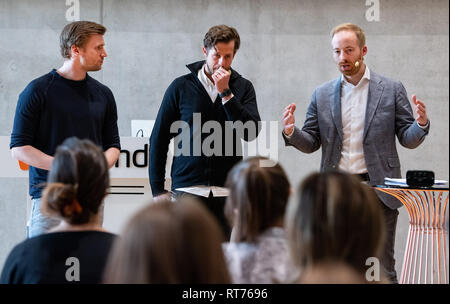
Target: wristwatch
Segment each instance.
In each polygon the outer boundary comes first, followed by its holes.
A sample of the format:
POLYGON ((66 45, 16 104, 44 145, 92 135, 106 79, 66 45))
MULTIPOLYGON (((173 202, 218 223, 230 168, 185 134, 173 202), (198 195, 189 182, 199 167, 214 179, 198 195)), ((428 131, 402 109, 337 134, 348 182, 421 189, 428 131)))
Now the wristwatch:
POLYGON ((222 98, 226 97, 232 94, 232 91, 228 88, 229 89, 225 89, 222 93, 219 93, 219 97, 222 98))

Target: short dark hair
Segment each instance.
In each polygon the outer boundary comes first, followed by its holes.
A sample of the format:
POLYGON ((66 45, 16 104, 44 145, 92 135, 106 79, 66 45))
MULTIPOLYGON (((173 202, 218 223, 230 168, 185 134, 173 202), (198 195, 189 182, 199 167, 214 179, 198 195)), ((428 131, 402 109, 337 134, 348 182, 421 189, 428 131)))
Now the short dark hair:
POLYGON ((63 58, 70 58, 71 54, 71 49, 72 45, 83 47, 91 35, 98 34, 102 35, 106 32, 106 28, 102 25, 94 22, 86 21, 77 21, 66 25, 63 29, 60 35, 60 48, 61 54, 63 58))
POLYGON ((270 167, 262 167, 260 162, 269 159, 265 157, 258 156, 256 157, 251 157, 238 163, 230 172, 227 178, 226 185, 229 189, 230 193, 226 201, 225 209, 225 213, 234 230, 231 242, 255 242, 257 237, 267 229, 273 226, 280 219, 284 219, 285 211, 288 201, 290 193, 290 184, 286 174, 282 167, 278 164, 270 167))
POLYGON ((97 214, 104 198, 109 184, 109 170, 107 162, 102 149, 89 140, 85 139, 81 140, 75 137, 72 137, 65 140, 57 149, 48 178, 48 183, 43 192, 43 212, 49 212, 63 218, 70 224, 83 224, 89 222, 92 216, 97 214))
POLYGON ((234 40, 234 54, 239 49, 240 45, 240 37, 236 29, 232 27, 225 25, 217 25, 212 27, 211 27, 205 35, 203 42, 204 47, 208 50, 215 46, 217 43, 222 42, 227 43, 234 40))

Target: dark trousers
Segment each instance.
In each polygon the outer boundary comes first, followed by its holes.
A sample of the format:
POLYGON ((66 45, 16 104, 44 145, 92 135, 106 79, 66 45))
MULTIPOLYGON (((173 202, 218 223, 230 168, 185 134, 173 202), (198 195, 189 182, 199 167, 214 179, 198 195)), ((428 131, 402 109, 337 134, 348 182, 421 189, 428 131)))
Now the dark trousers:
POLYGON ((231 234, 231 229, 225 216, 224 211, 225 204, 226 200, 226 197, 214 197, 211 191, 208 198, 201 196, 194 195, 187 193, 179 191, 173 191, 172 193, 177 197, 185 195, 190 195, 194 197, 204 205, 210 212, 217 221, 223 233, 223 237, 222 242, 228 242, 230 238, 231 234))
MULTIPOLYGON (((378 198, 378 200, 382 208, 384 215, 385 223, 386 237, 385 241, 384 248, 381 259, 381 264, 388 279, 394 284, 398 284, 397 275, 395 268, 395 262, 394 253, 395 243, 396 229, 397 221, 399 213, 397 209, 392 209, 388 207, 378 198)), ((357 177, 361 179, 361 181, 368 183, 370 178, 368 173, 361 174, 353 174, 357 177)))
POLYGON ((389 280, 393 283, 398 284, 397 275, 395 268, 394 248, 395 242, 396 228, 399 211, 396 209, 391 209, 384 204, 380 200, 380 203, 384 212, 386 232, 386 237, 384 250, 381 259, 381 264, 389 280))

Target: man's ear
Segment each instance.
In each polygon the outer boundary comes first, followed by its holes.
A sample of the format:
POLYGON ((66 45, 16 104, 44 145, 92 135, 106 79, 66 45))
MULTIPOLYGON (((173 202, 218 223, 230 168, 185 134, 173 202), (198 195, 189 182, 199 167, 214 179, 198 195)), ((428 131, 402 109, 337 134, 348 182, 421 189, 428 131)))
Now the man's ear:
POLYGON ((368 50, 366 44, 362 49, 362 56, 365 56, 367 54, 368 50))
POLYGON ((71 48, 71 58, 72 56, 74 57, 78 56, 80 52, 80 50, 78 46, 74 45, 72 45, 71 48))
POLYGON ((203 45, 202 50, 202 51, 205 56, 206 57, 207 57, 207 53, 208 53, 205 47, 203 45))

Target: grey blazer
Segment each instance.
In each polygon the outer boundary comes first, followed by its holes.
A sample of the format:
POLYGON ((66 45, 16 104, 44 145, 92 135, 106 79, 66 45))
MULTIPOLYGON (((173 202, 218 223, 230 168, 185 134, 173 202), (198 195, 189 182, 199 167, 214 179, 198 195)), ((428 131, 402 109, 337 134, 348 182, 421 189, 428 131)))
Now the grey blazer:
MULTIPOLYGON (((411 107, 404 87, 401 82, 392 80, 377 74, 371 71, 363 137, 363 150, 371 185, 383 185, 385 177, 401 178, 400 164, 395 141, 395 135, 402 146, 409 148, 415 148, 422 143, 429 130, 429 124, 425 130, 419 127, 413 116, 411 107)), ((304 153, 311 153, 322 147, 321 171, 337 169, 341 156, 343 134, 341 116, 341 78, 339 77, 320 86, 313 93, 310 104, 307 110, 305 123, 302 129, 295 127, 294 132, 289 138, 283 135, 286 146, 293 146, 304 153)), ((398 208, 402 205, 400 201, 389 195, 376 191, 382 201, 392 209, 398 208)))

